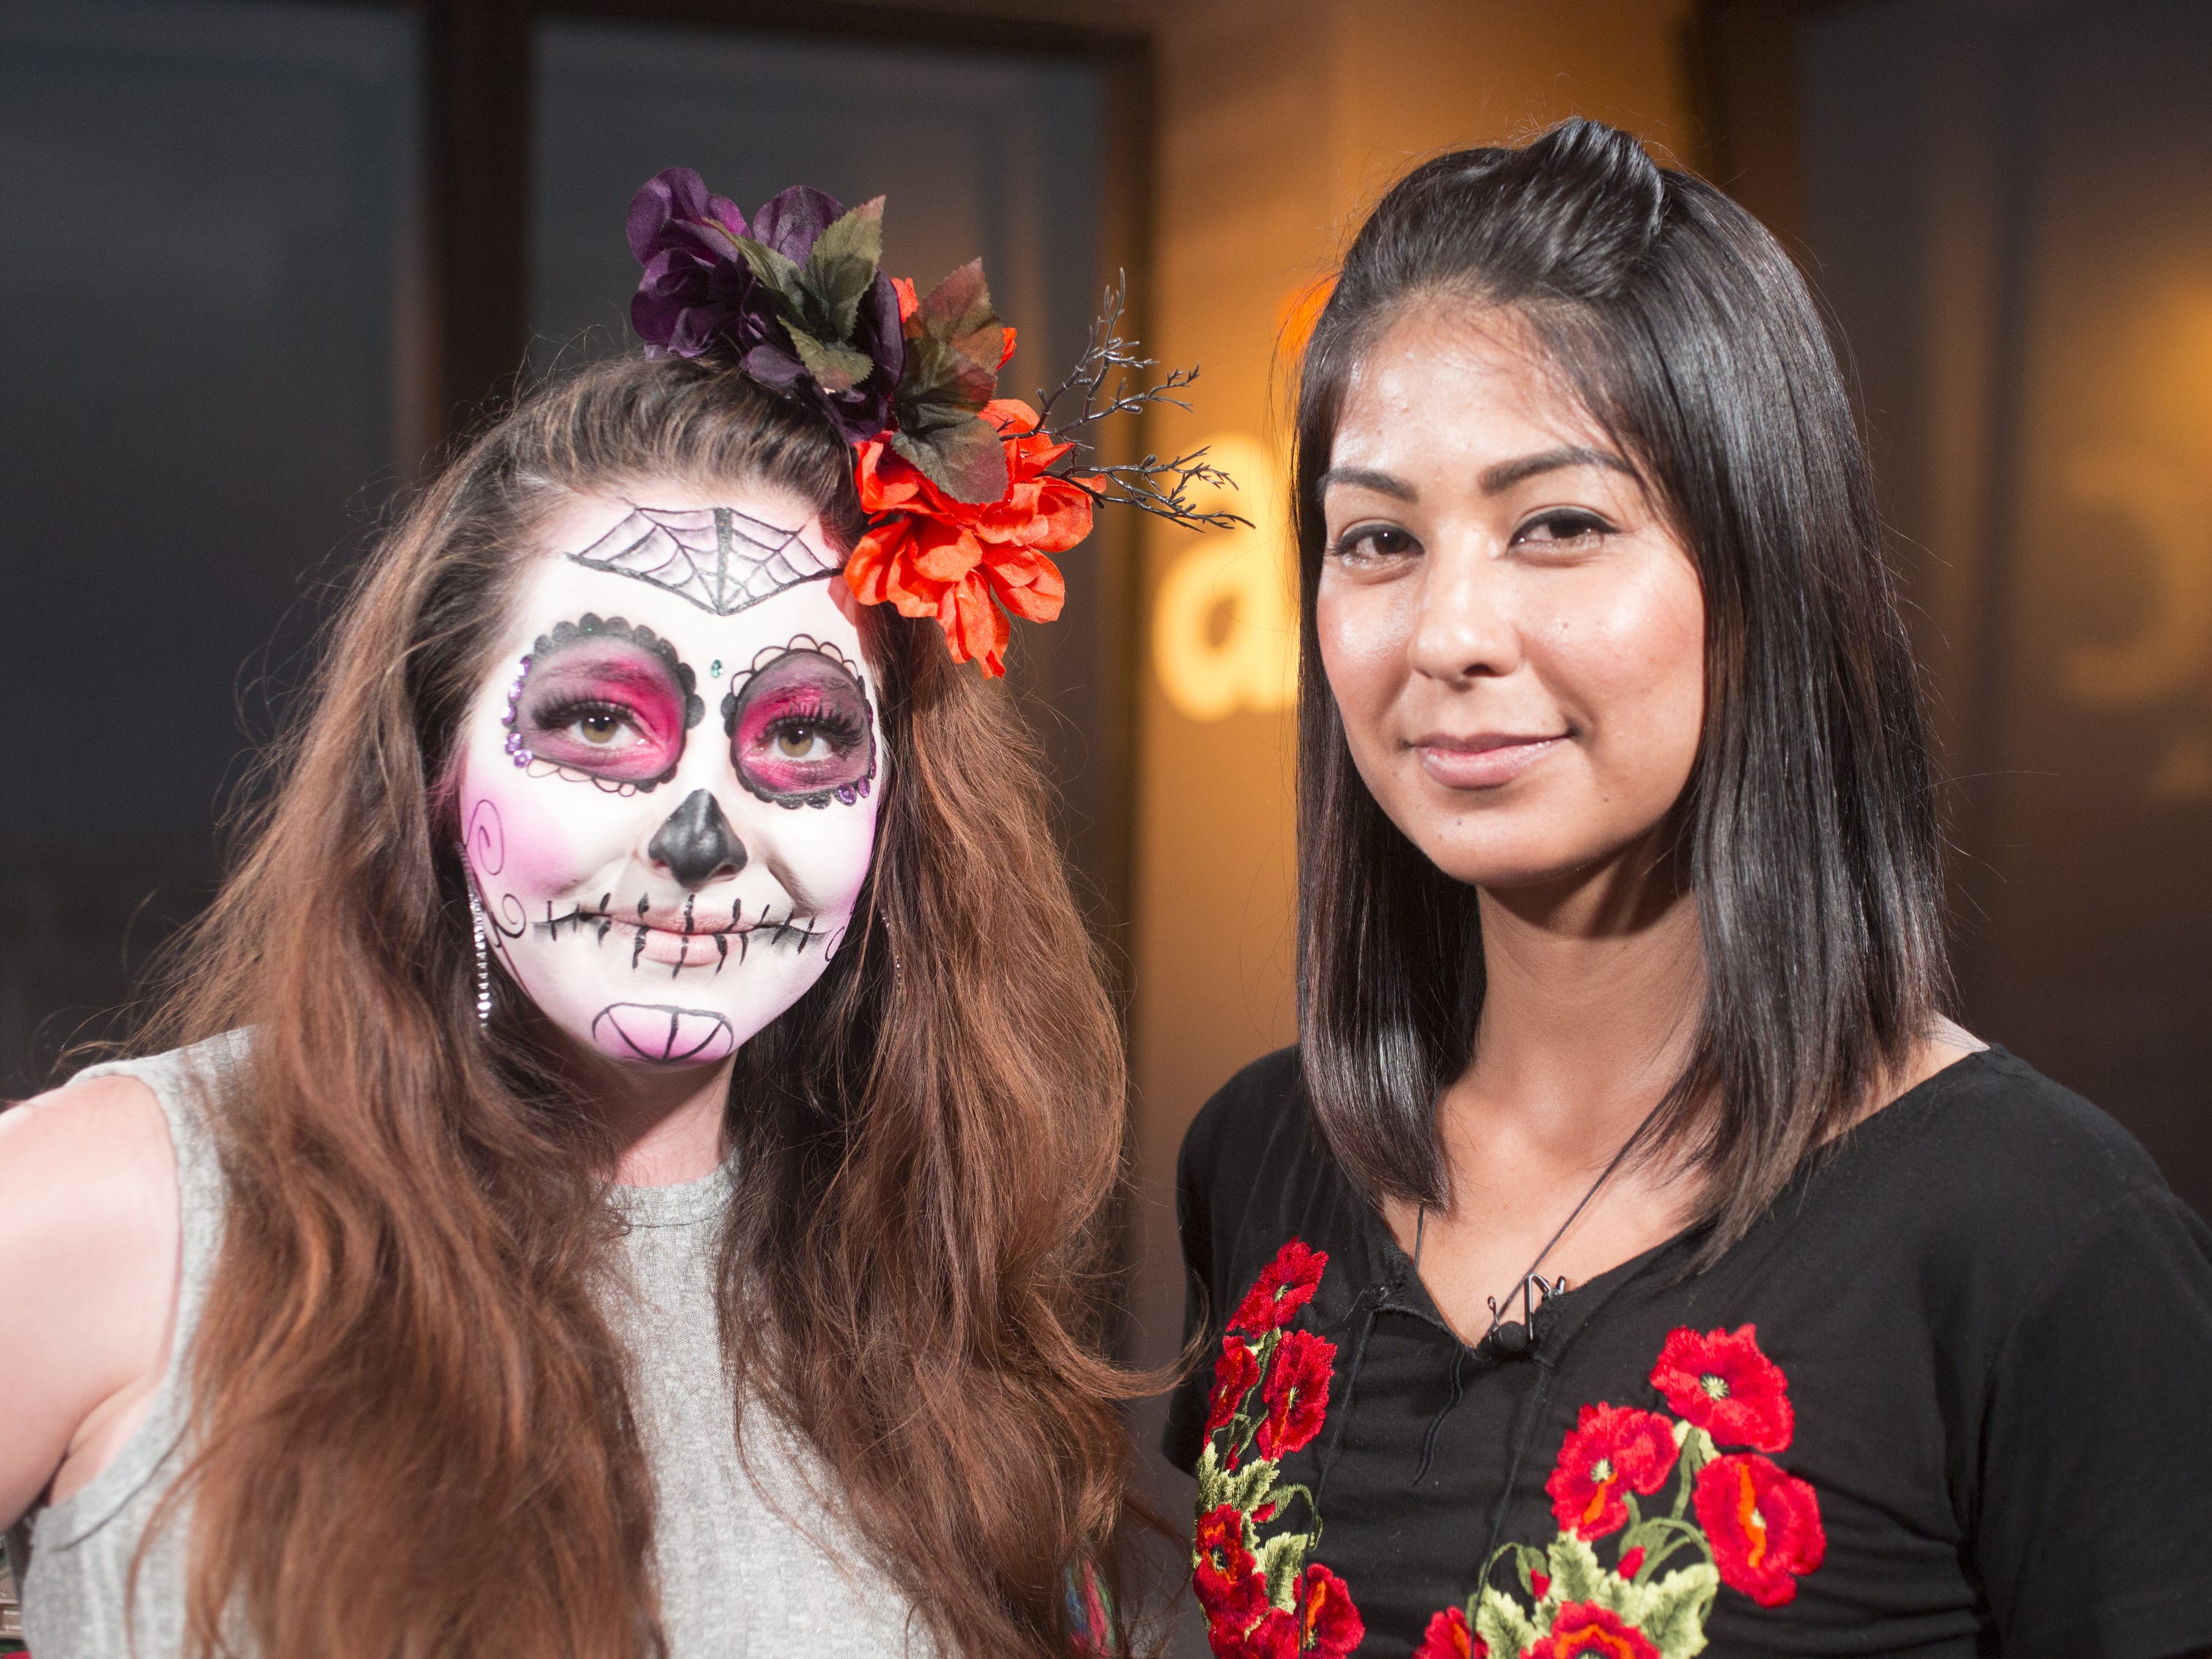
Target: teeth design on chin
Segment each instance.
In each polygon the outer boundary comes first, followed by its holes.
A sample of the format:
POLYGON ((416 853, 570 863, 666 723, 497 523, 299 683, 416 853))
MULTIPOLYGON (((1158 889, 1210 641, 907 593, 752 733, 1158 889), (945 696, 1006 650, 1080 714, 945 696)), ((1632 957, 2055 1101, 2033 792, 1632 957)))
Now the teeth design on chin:
POLYGON ((618 1047, 644 1060, 664 1062, 716 1060, 737 1048, 734 1032, 726 1018, 713 1011, 622 1002, 604 1009, 592 1021, 593 1039, 618 1047))

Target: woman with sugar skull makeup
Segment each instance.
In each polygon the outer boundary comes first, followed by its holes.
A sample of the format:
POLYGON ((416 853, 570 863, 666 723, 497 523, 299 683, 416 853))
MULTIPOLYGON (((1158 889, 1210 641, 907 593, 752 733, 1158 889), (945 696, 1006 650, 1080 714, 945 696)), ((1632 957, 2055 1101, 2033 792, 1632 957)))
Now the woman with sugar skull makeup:
POLYGON ((880 210, 790 190, 748 221, 681 171, 641 191, 629 229, 647 275, 633 313, 649 349, 544 389, 477 440, 415 503, 364 571, 239 867, 179 958, 154 1036, 184 1047, 94 1069, 0 1122, 1 1503, 40 1659, 101 1655, 1048 1655, 1117 1650, 1127 1452, 1115 1409, 1133 1384, 1101 1355, 1091 1297, 1120 1151, 1123 1078, 1114 1018, 1048 832, 1036 754, 995 677, 1008 636, 1000 605, 1042 621, 1060 608, 1054 553, 1082 538, 1095 500, 1142 498, 1187 520, 1181 484, 1205 465, 1074 472, 1096 371, 1131 362, 1109 320, 1094 337, 1071 418, 993 398, 1012 341, 972 265, 925 298, 876 270, 880 210))

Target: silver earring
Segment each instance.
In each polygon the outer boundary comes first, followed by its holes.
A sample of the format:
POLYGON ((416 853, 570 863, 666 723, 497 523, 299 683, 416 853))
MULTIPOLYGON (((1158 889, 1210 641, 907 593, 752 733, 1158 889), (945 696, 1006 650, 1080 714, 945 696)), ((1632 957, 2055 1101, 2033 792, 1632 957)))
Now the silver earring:
POLYGON ((471 879, 467 885, 472 920, 477 990, 476 1006, 480 1026, 489 1026, 492 1003, 486 918, 474 884, 471 879))

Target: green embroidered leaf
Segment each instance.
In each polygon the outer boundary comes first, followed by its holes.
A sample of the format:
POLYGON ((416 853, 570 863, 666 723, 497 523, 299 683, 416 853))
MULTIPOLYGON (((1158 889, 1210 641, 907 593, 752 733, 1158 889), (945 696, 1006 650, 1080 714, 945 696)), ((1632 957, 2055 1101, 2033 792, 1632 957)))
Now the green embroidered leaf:
POLYGON ((881 260, 884 198, 879 197, 846 213, 821 233, 811 251, 804 275, 805 285, 819 301, 831 337, 841 342, 850 338, 855 327, 859 306, 874 282, 881 260))
POLYGON ((785 326, 801 361, 809 374, 824 391, 834 394, 849 390, 865 380, 874 368, 873 361, 864 353, 841 344, 829 344, 818 340, 795 324, 787 321, 785 326))
MULTIPOLYGON (((1309 1488, 1301 1484, 1291 1483, 1280 1485, 1270 1485, 1267 1497, 1276 1505, 1273 1519, 1286 1522, 1291 1515, 1293 1504, 1303 1503, 1311 1522, 1311 1529, 1317 1540, 1320 1525, 1320 1516, 1309 1488)), ((1278 1466, 1270 1463, 1271 1472, 1278 1466)))
POLYGON ((1274 1490, 1279 1466, 1272 1460, 1253 1460, 1222 1480, 1218 1502, 1224 1502, 1248 1515, 1263 1505, 1274 1490))
POLYGON ((1631 1580, 1613 1572, 1606 1571, 1585 1600, 1620 1614, 1629 1622, 1635 1623, 1640 1620, 1645 1601, 1645 1591, 1631 1580))
POLYGON ((1202 1448, 1195 1471, 1198 1491, 1198 1506, 1200 1511, 1210 1511, 1228 1500, 1227 1489, 1231 1477, 1224 1475, 1213 1443, 1210 1438, 1202 1448))
POLYGON ((1706 1562, 1669 1573, 1645 1589, 1639 1622, 1646 1636, 1660 1649, 1663 1659, 1692 1659, 1707 1645, 1703 1626, 1717 1590, 1718 1578, 1715 1566, 1706 1562))
POLYGON ((1548 1558, 1553 1591, 1561 1601, 1588 1601, 1597 1595, 1603 1580, 1613 1576, 1603 1572, 1592 1546, 1575 1535, 1565 1534, 1555 1539, 1549 1548, 1548 1558))
POLYGON ((892 435, 892 447, 955 500, 971 504, 988 504, 1003 499, 1009 487, 1010 477, 999 434, 987 422, 972 416, 960 424, 930 431, 900 430, 892 435))
POLYGON ((1312 1534, 1285 1533, 1267 1540, 1257 1552, 1258 1567, 1264 1579, 1271 1602, 1279 1609, 1289 1609, 1296 1605, 1297 1579, 1316 1539, 1312 1534))
POLYGON ((1540 1623, 1532 1621, 1512 1598, 1498 1589, 1486 1587, 1480 1593, 1474 1620, 1475 1633, 1492 1656, 1518 1656, 1548 1633, 1550 1620, 1547 1615, 1540 1623))

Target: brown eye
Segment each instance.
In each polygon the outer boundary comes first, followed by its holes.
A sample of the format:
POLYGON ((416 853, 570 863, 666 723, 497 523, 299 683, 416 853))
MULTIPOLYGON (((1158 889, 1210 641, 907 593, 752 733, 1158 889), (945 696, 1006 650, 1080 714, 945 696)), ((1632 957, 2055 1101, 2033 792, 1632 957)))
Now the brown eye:
POLYGON ((787 726, 776 735, 775 748, 786 758, 798 759, 805 757, 814 747, 816 738, 815 729, 805 726, 787 726))
POLYGON ((577 724, 580 734, 586 742, 601 746, 611 744, 623 728, 623 721, 617 716, 609 712, 594 712, 581 716, 577 724))

